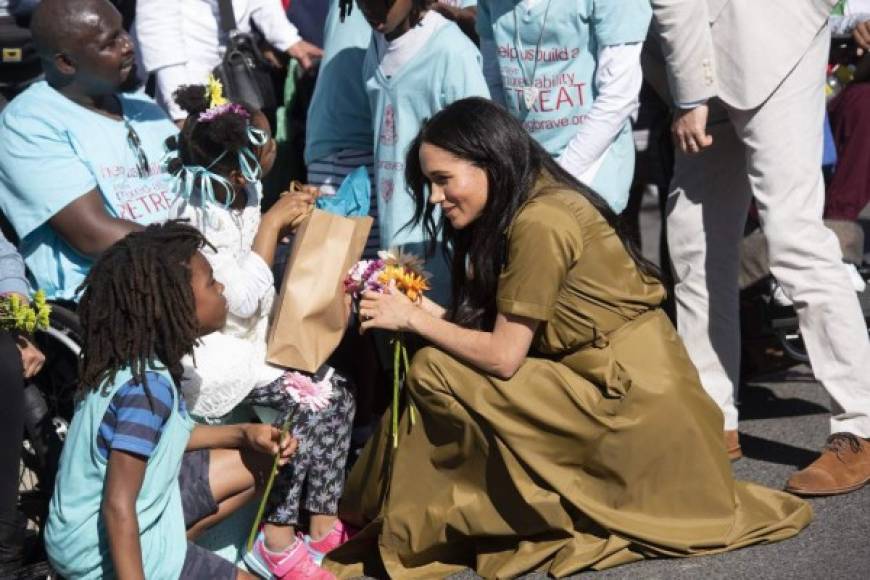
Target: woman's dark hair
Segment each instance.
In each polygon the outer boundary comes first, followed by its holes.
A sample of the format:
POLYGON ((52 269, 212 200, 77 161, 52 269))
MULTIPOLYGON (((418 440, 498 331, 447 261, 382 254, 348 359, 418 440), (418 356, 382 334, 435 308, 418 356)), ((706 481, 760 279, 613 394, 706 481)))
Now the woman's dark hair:
POLYGON ((506 232, 520 207, 532 194, 535 184, 542 172, 548 172, 557 183, 584 196, 616 232, 631 257, 644 274, 659 278, 658 268, 642 257, 638 249, 624 231, 618 217, 601 197, 561 168, 510 113, 491 101, 480 98, 468 98, 455 102, 438 113, 424 125, 410 147, 406 159, 406 181, 415 201, 415 214, 407 226, 423 224, 431 254, 436 248, 438 235, 443 234, 442 249, 451 265, 452 277, 452 299, 447 316, 460 325, 490 330, 494 324, 496 313, 495 298, 499 276, 506 257, 506 232), (436 222, 434 206, 428 202, 428 181, 421 168, 419 157, 420 148, 423 143, 431 144, 475 165, 486 172, 489 187, 487 201, 480 217, 466 228, 457 231, 442 215, 436 222))
POLYGON ((248 113, 247 117, 232 111, 225 112, 211 120, 201 122, 198 116, 210 108, 210 99, 205 85, 182 85, 173 94, 174 100, 188 115, 178 136, 172 136, 165 142, 170 151, 178 150, 178 158, 170 160, 167 169, 173 176, 184 166, 210 166, 217 174, 228 175, 231 171, 239 169, 238 152, 242 149, 251 145, 248 132, 250 120, 258 111, 254 108, 244 104, 238 104, 248 113))
POLYGON ((81 395, 105 383, 104 392, 119 370, 128 367, 136 381, 145 386, 145 373, 156 364, 163 364, 178 382, 182 373, 181 359, 186 354, 191 354, 199 332, 189 264, 194 254, 209 243, 197 229, 175 220, 162 224, 149 225, 145 230, 132 232, 105 251, 93 265, 85 280, 78 290, 82 294, 78 309, 84 336, 80 365, 81 395))

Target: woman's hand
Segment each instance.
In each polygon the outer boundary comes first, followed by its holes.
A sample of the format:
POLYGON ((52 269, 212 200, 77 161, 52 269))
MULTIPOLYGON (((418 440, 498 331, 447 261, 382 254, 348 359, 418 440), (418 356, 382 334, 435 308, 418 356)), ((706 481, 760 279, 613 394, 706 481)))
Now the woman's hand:
POLYGON ((418 312, 422 312, 421 308, 402 293, 395 289, 395 286, 391 285, 385 289, 384 293, 365 292, 359 305, 361 324, 361 332, 374 328, 399 332, 412 330, 411 325, 411 317, 418 312))
POLYGON ((42 368, 45 361, 45 356, 35 345, 25 338, 19 336, 17 339, 17 345, 21 353, 23 369, 24 371, 23 375, 25 379, 33 378, 42 368))
POLYGON ((285 465, 296 451, 298 444, 297 440, 288 433, 281 442, 280 438, 281 434, 279 429, 271 425, 263 424, 248 424, 244 426, 244 433, 245 443, 247 447, 253 450, 270 455, 275 455, 280 453, 279 465, 285 465))

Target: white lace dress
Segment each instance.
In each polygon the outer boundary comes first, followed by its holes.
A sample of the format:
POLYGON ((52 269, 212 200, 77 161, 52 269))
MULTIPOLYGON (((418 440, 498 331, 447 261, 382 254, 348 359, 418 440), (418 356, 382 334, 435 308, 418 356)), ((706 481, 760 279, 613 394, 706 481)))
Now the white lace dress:
POLYGON ((283 374, 283 369, 266 363, 266 339, 271 311, 275 296, 273 274, 261 257, 250 250, 260 223, 260 188, 248 187, 248 205, 242 210, 225 209, 214 205, 203 206, 196 201, 179 200, 173 207, 171 213, 174 218, 186 219, 203 233, 216 250, 207 247, 202 251, 213 268, 215 279, 224 285, 229 310, 226 325, 223 330, 207 335, 194 350, 194 357, 185 357, 182 388, 188 407, 193 414, 206 420, 225 416, 254 389, 271 383, 283 374))

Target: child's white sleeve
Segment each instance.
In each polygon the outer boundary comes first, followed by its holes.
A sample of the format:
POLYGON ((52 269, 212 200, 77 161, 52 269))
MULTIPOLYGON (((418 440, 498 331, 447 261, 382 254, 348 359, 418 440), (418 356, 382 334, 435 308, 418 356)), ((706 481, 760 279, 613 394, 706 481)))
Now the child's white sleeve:
POLYGON ((214 271, 214 276, 216 280, 224 285, 224 295, 227 300, 228 308, 232 314, 241 318, 249 318, 257 314, 262 299, 270 293, 274 283, 274 279, 271 269, 259 255, 253 252, 248 252, 237 260, 219 252, 215 254, 211 253, 206 254, 214 271))

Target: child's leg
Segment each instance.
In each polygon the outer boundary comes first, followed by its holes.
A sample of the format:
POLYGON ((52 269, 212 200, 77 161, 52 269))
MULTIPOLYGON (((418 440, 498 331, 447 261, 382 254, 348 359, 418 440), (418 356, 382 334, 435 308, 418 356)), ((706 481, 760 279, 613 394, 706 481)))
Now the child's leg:
POLYGON ((255 497, 264 484, 272 464, 272 458, 263 454, 233 449, 194 450, 185 454, 179 480, 188 539, 193 540, 206 530, 221 521, 255 497))
POLYGON ((311 514, 310 535, 314 541, 324 538, 332 529, 337 518, 338 503, 343 492, 346 465, 355 408, 355 401, 348 382, 342 378, 336 376, 333 380, 334 394, 330 406, 321 413, 320 420, 314 428, 309 472, 304 504, 303 508, 311 514))
POLYGON ((218 555, 188 541, 187 552, 181 573, 179 578, 186 580, 254 580, 258 577, 238 568, 218 555))
POLYGON ((282 377, 270 384, 253 390, 245 399, 246 403, 274 408, 281 413, 274 425, 281 426, 288 415, 293 417, 292 431, 299 442, 299 447, 290 461, 277 475, 267 507, 264 528, 264 538, 267 549, 277 552, 283 551, 294 542, 299 518, 299 498, 309 464, 310 432, 316 417, 299 409, 297 404, 287 392, 282 377))
POLYGON ((317 414, 300 410, 294 416, 292 430, 298 441, 297 452, 281 470, 276 477, 269 503, 267 505, 264 529, 264 538, 267 549, 277 552, 283 551, 295 541, 295 530, 299 523, 300 499, 310 465, 314 428, 318 420, 317 414))

